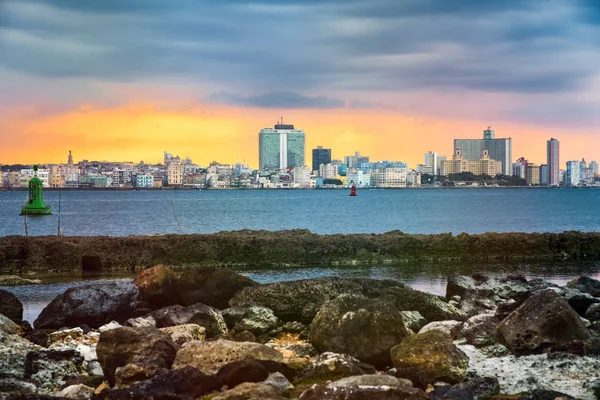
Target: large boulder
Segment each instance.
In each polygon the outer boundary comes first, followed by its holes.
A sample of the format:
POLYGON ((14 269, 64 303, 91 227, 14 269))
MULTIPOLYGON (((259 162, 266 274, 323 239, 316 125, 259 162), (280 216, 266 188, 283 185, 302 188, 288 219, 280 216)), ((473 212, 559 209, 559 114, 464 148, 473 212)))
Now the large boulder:
POLYGON ((146 301, 158 307, 163 307, 180 303, 176 285, 178 278, 176 273, 163 265, 159 265, 152 268, 141 271, 134 281, 134 285, 138 287, 140 300, 146 301))
POLYGON ((345 354, 341 354, 325 352, 312 359, 310 363, 302 372, 298 377, 298 380, 315 381, 323 381, 335 379, 339 379, 350 376, 369 374, 373 374, 377 371, 374 366, 364 363, 355 358, 345 354))
POLYGON ((461 321, 466 319, 466 315, 454 306, 446 302, 436 295, 412 289, 412 288, 399 284, 398 286, 390 287, 382 290, 380 298, 390 301, 396 306, 399 311, 418 311, 428 322, 451 320, 457 320, 461 321))
POLYGON ((83 364, 84 358, 75 350, 55 350, 43 349, 41 350, 29 352, 26 357, 25 366, 25 374, 26 378, 32 379, 40 383, 42 387, 48 390, 53 390, 65 384, 68 378, 80 376, 84 374, 83 364))
POLYGON ((577 313, 566 301, 553 291, 549 289, 536 292, 499 324, 496 330, 496 337, 500 343, 504 344, 512 353, 519 355, 540 352, 546 348, 558 344, 565 343, 575 340, 587 340, 590 336, 589 332, 577 313))
POLYGON ((200 267, 184 272, 177 282, 177 291, 183 305, 190 305, 198 303, 202 303, 218 309, 224 309, 228 307, 229 302, 238 292, 247 287, 252 287, 260 284, 231 270, 226 268, 208 267, 200 267))
POLYGON ((92 328, 97 328, 113 320, 121 323, 130 318, 136 316, 138 289, 131 281, 117 281, 108 283, 87 285, 71 288, 51 301, 49 305, 44 308, 38 318, 34 323, 35 329, 58 329, 62 327, 75 327, 85 324, 92 328))
POLYGON ((600 303, 600 298, 593 297, 589 294, 585 293, 579 293, 581 294, 576 294, 569 297, 567 301, 572 308, 581 316, 585 316, 587 310, 591 305, 600 303))
POLYGON ((299 398, 299 400, 406 400, 427 399, 426 393, 419 389, 414 388, 410 381, 386 375, 364 375, 345 378, 330 383, 326 385, 316 385, 304 391, 299 398))
POLYGON ((277 389, 271 385, 264 383, 243 383, 234 388, 221 393, 216 396, 211 398, 211 400, 285 400, 277 389))
POLYGON ((309 341, 320 352, 332 352, 346 354, 373 365, 382 367, 390 364, 389 350, 394 346, 410 335, 404 324, 402 315, 392 303, 376 299, 369 299, 363 296, 346 294, 325 303, 314 319, 309 329, 309 341))
POLYGON ((7 317, 0 313, 0 332, 2 332, 8 334, 18 334, 21 330, 20 326, 7 317))
POLYGON ((206 329, 196 324, 184 324, 186 325, 181 325, 163 328, 160 328, 161 331, 168 334, 176 345, 181 346, 186 343, 195 340, 204 340, 206 337, 206 329))
POLYGON ((586 310, 585 318, 587 319, 591 322, 600 321, 600 304, 596 303, 596 304, 589 305, 591 306, 586 310))
POLYGON ((24 379, 26 374, 25 372, 26 358, 28 353, 40 350, 42 348, 15 334, 7 334, 0 331, 0 376, 24 379))
POLYGON ((586 276, 583 276, 567 283, 566 287, 573 289, 576 289, 583 293, 587 293, 595 297, 600 297, 600 281, 586 276))
POLYGON ((403 319, 405 327, 409 329, 414 332, 417 332, 426 325, 427 325, 428 321, 417 311, 401 311, 400 313, 403 319))
POLYGON ((169 335, 153 327, 136 328, 120 327, 102 333, 96 349, 97 355, 107 380, 112 387, 115 383, 115 372, 118 367, 122 367, 130 363, 141 364, 149 364, 164 368, 170 368, 173 363, 177 352, 177 348, 169 335))
POLYGON ((221 368, 230 363, 250 359, 265 361, 281 362, 283 358, 281 353, 266 346, 261 344, 250 342, 234 342, 220 339, 213 341, 192 341, 185 344, 177 353, 173 368, 178 368, 186 366, 193 366, 209 373, 217 373, 221 368))
POLYGON ((280 324, 278 318, 274 315, 273 311, 267 308, 259 306, 239 306, 223 310, 222 313, 224 319, 227 324, 228 328, 238 332, 249 331, 257 336, 268 333, 280 324))
POLYGON ((530 295, 532 291, 525 277, 512 275, 498 278, 488 277, 480 275, 474 275, 472 276, 457 276, 449 277, 447 283, 446 294, 447 300, 454 296, 460 296, 462 300, 471 295, 480 298, 492 298, 496 295, 498 299, 506 300, 511 299, 518 301, 523 301, 530 295))
POLYGON ((152 317, 155 321, 157 327, 161 328, 189 324, 196 324, 206 329, 206 337, 210 338, 227 333, 227 326, 220 311, 212 307, 199 303, 186 307, 179 305, 175 305, 160 309, 148 314, 148 317, 152 317))
POLYGON ((462 336, 466 339, 468 343, 476 347, 481 347, 496 344, 495 331, 500 321, 494 314, 480 314, 482 315, 477 315, 470 318, 464 323, 462 330, 462 336))
POLYGON ((430 383, 436 380, 441 380, 450 383, 457 383, 465 379, 469 361, 468 356, 452 343, 452 339, 446 335, 438 331, 433 330, 425 333, 421 333, 407 338, 401 343, 391 349, 391 358, 396 368, 410 368, 419 371, 427 382, 430 383))
POLYGON ((122 367, 118 367, 115 372, 115 388, 120 388, 128 386, 137 382, 153 378, 155 376, 165 373, 167 370, 152 364, 128 364, 122 367))
POLYGON ((248 382, 263 382, 268 378, 269 372, 261 362, 250 359, 232 362, 224 366, 218 371, 217 376, 223 384, 228 386, 230 389, 243 383, 248 382))
POLYGON ((23 307, 21 303, 15 295, 5 290, 0 289, 0 314, 2 314, 9 318, 14 322, 18 323, 22 321, 23 317, 23 307))

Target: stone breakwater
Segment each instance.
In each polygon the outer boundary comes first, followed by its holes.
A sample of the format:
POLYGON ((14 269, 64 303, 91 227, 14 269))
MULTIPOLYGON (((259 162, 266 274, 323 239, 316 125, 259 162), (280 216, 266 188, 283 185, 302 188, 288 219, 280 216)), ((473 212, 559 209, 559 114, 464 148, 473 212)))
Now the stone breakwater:
POLYGON ((201 267, 178 275, 163 265, 141 271, 134 281, 94 284, 68 289, 45 308, 32 327, 22 320, 22 306, 12 294, 0 290, 0 399, 213 399, 315 400, 408 399, 596 399, 600 394, 600 281, 583 276, 562 287, 540 279, 528 280, 517 275, 491 279, 484 276, 460 276, 449 279, 445 297, 414 290, 397 281, 356 278, 321 278, 262 285, 225 268, 201 267))
POLYGON ((138 270, 160 264, 182 267, 205 266, 247 266, 251 267, 337 265, 436 260, 492 261, 505 260, 600 260, 600 233, 566 232, 558 233, 489 233, 477 235, 461 234, 413 235, 395 231, 381 234, 318 235, 305 230, 284 231, 239 231, 202 235, 167 235, 136 237, 28 237, 14 236, 0 237, 0 275, 40 272, 81 272, 82 268, 101 271, 118 270, 138 270))

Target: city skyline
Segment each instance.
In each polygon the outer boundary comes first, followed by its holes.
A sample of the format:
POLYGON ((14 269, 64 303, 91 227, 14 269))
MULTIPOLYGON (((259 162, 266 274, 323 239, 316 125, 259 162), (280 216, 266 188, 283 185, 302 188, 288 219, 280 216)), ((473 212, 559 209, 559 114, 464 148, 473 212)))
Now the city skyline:
POLYGON ((65 147, 89 159, 124 159, 158 161, 162 149, 189 156, 205 164, 215 159, 230 163, 240 159, 258 167, 258 156, 252 151, 256 131, 271 125, 281 113, 307 131, 307 149, 319 145, 334 149, 334 158, 360 151, 377 159, 400 159, 416 166, 424 152, 433 149, 449 157, 454 150, 443 145, 455 137, 478 137, 482 126, 493 125, 499 136, 514 138, 513 157, 526 154, 529 159, 542 164, 546 156, 543 143, 550 137, 560 137, 562 159, 600 159, 599 73, 597 44, 590 39, 598 36, 600 28, 592 18, 599 5, 587 0, 567 2, 441 1, 417 2, 382 0, 370 5, 357 0, 310 2, 291 0, 282 5, 267 1, 177 2, 158 0, 143 2, 84 2, 49 0, 5 0, 0 3, 0 43, 4 56, 0 71, 4 89, 0 95, 0 159, 2 163, 37 162, 62 162, 65 147))

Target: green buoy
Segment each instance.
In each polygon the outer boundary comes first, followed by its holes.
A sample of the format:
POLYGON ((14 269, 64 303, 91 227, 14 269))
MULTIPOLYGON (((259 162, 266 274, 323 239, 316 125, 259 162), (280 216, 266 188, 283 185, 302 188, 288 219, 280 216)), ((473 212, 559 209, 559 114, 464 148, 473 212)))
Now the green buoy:
POLYGON ((38 166, 34 166, 34 175, 29 182, 29 191, 27 203, 22 209, 20 215, 52 215, 51 211, 50 206, 45 205, 43 198, 43 184, 41 180, 37 176, 38 166))

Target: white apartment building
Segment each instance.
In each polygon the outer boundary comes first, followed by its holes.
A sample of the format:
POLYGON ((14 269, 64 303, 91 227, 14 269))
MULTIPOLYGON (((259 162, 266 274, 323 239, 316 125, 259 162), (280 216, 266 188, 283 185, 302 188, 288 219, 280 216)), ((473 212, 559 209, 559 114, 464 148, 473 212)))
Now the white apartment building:
MULTIPOLYGON (((28 187, 30 179, 35 175, 34 169, 22 169, 20 172, 20 187, 28 187)), ((50 187, 50 170, 46 169, 38 169, 37 176, 42 182, 44 187, 50 187)))
POLYGON ((407 187, 407 169, 398 167, 391 167, 387 168, 377 168, 369 170, 371 181, 371 186, 392 188, 403 187, 407 187))
POLYGON ((370 187, 371 183, 371 175, 361 170, 353 168, 347 169, 347 184, 351 186, 354 185, 359 188, 365 188, 370 187))
POLYGON ((323 179, 337 179, 338 175, 338 165, 337 165, 331 163, 327 164, 321 164, 319 167, 319 176, 323 177, 323 179))
POLYGON ((293 177, 293 182, 299 187, 311 187, 311 172, 309 168, 305 166, 301 167, 294 167, 292 171, 293 177))

